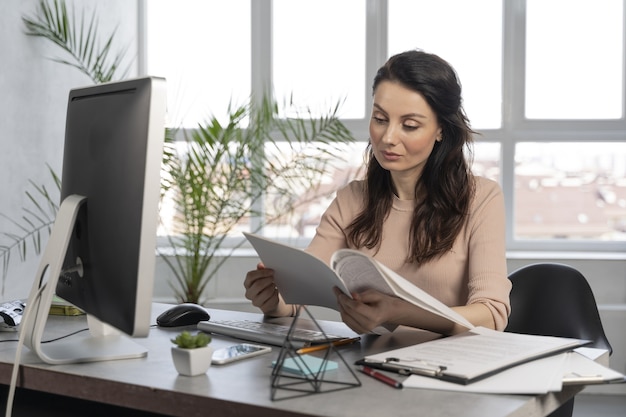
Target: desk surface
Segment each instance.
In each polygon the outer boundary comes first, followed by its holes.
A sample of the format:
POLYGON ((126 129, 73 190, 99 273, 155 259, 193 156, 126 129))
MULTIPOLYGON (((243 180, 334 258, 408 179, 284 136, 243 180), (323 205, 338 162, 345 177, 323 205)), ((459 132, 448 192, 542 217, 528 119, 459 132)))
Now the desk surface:
MULTIPOLYGON (((271 401, 271 362, 277 358, 281 348, 274 347, 272 353, 221 366, 212 366, 206 375, 191 377, 179 376, 174 368, 170 354, 171 344, 169 340, 182 329, 155 328, 151 329, 149 337, 134 339, 149 350, 146 358, 70 365, 44 365, 25 348, 22 358, 22 369, 18 386, 22 388, 150 412, 175 416, 217 415, 222 416, 346 416, 383 415, 406 416, 451 416, 482 417, 499 416, 543 416, 580 391, 581 387, 564 387, 563 392, 537 396, 513 395, 488 395, 412 389, 395 389, 358 373, 362 386, 336 391, 271 401)), ((433 338, 429 333, 412 331, 398 331, 384 336, 366 336, 359 343, 339 348, 339 352, 350 366, 358 359, 366 355, 413 344, 433 338)), ((85 317, 50 317, 44 339, 60 336, 85 327, 85 317)), ((17 342, 0 343, 0 384, 9 385, 17 342)), ((208 309, 214 319, 240 318, 259 320, 262 316, 258 314, 208 309)), ((327 332, 352 334, 342 323, 318 321, 327 332)), ((212 347, 217 348, 234 344, 236 340, 218 336, 213 336, 212 347)), ((172 306, 155 303, 153 310, 153 322, 159 313, 172 306)), ((16 334, 0 332, 0 339, 16 339, 16 334)))

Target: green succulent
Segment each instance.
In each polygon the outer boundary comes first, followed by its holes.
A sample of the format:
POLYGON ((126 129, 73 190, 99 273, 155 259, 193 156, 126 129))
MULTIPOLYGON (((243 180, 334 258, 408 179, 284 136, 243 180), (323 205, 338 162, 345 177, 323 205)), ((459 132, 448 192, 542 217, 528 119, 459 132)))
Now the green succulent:
POLYGON ((178 347, 186 349, 193 349, 198 348, 205 347, 211 342, 211 337, 205 333, 199 332, 193 336, 189 331, 184 331, 171 340, 174 345, 175 343, 178 347))

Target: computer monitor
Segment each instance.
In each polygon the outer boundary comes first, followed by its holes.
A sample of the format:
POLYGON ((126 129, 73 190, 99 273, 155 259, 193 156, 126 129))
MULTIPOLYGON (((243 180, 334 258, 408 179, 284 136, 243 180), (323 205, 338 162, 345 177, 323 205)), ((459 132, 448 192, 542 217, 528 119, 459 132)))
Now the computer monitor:
POLYGON ((61 204, 27 303, 20 331, 25 344, 45 362, 53 364, 83 362, 146 356, 147 350, 130 338, 146 336, 150 328, 160 190, 160 174, 165 128, 165 80, 155 76, 70 90, 68 102, 61 188, 61 204), (42 345, 42 335, 54 294, 86 311, 90 333, 42 345))

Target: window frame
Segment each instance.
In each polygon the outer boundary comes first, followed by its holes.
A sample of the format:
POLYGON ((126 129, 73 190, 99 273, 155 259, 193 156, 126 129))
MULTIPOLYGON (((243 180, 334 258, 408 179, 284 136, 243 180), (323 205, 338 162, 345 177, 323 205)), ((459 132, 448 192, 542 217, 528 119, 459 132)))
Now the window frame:
MULTIPOLYGON (((589 142, 598 141, 623 143, 626 139, 626 105, 623 105, 621 118, 614 120, 533 120, 525 118, 525 76, 526 0, 502 0, 502 49, 502 126, 497 129, 480 129, 478 140, 482 142, 495 142, 500 144, 501 154, 501 185, 504 193, 506 213, 506 239, 507 251, 548 252, 626 252, 626 241, 609 242, 594 240, 514 240, 515 148, 517 143, 530 141, 571 142, 589 142)), ((366 31, 365 106, 363 119, 346 119, 342 120, 355 137, 361 140, 368 137, 368 114, 372 104, 371 82, 380 64, 387 59, 387 18, 388 0, 366 0, 366 31)), ((263 91, 272 81, 272 0, 251 0, 251 32, 252 36, 251 53, 251 86, 253 94, 263 91)), ((146 0, 139 0, 138 25, 138 74, 146 74, 146 0)), ((626 86, 626 52, 622 64, 622 84, 626 86)), ((626 31, 622 29, 622 42, 626 46, 626 31)), ((622 91, 622 102, 626 104, 626 92, 622 91)), ((623 19, 626 23, 626 7, 625 3, 623 19)))
MULTIPOLYGON (((518 142, 591 142, 600 140, 604 142, 623 142, 626 135, 626 120, 623 106, 621 118, 614 120, 539 120, 525 118, 525 96, 526 0, 508 0, 503 2, 503 89, 502 128, 497 130, 481 131, 483 138, 489 138, 493 136, 495 141, 500 141, 502 148, 501 161, 502 175, 501 182, 505 197, 506 215, 507 250, 527 251, 602 252, 623 252, 626 248, 626 242, 604 242, 596 240, 518 240, 514 239, 514 217, 515 147, 518 142)), ((624 73, 626 66, 626 54, 624 54, 622 68, 622 80, 626 80, 624 73)), ((623 44, 626 45, 626 39, 624 29, 622 33, 623 44)), ((626 101, 623 94, 622 102, 626 101)), ((622 17, 626 23, 626 16, 622 17)))

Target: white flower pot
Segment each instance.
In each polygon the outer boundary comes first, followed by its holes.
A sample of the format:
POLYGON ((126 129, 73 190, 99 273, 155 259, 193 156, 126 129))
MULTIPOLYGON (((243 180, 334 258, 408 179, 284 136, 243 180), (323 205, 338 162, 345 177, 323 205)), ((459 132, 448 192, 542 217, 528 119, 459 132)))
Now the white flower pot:
POLYGON ((205 374, 208 370, 210 366, 213 352, 213 349, 210 345, 205 347, 192 349, 186 349, 175 346, 171 348, 172 358, 176 369, 180 375, 189 376, 195 376, 205 374))

